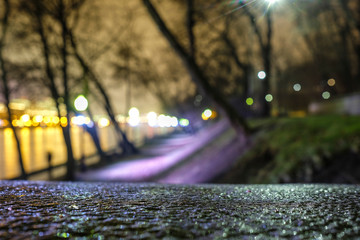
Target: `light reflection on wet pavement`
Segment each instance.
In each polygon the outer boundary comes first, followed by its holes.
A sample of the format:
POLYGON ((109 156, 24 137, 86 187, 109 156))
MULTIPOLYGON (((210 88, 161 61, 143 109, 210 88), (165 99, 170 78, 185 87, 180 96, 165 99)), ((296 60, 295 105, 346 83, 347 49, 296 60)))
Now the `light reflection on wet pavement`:
POLYGON ((99 183, 85 183, 0 181, 0 239, 59 239, 63 238, 82 239, 152 239, 156 238, 165 239, 282 239, 360 239, 360 186, 336 185, 171 185, 149 184, 99 183))

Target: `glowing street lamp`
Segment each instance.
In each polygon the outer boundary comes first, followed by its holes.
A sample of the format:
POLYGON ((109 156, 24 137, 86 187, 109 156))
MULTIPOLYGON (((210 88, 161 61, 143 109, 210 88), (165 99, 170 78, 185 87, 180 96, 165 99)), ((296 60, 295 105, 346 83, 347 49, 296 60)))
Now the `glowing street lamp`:
POLYGON ((268 2, 269 7, 279 1, 280 0, 266 0, 266 2, 268 2))
POLYGON ((76 110, 79 111, 85 111, 87 109, 88 105, 88 101, 83 95, 79 95, 74 101, 74 105, 76 110))

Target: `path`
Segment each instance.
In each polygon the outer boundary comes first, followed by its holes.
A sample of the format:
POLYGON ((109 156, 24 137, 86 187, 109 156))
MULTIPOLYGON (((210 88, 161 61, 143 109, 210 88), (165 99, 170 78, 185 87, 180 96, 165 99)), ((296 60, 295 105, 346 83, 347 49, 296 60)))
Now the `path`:
POLYGON ((142 149, 142 154, 134 159, 119 162, 100 169, 93 170, 78 174, 78 180, 87 181, 112 181, 135 182, 151 181, 158 178, 158 176, 168 172, 168 170, 173 168, 186 159, 195 154, 201 149, 208 145, 215 139, 223 134, 229 127, 227 121, 221 121, 208 128, 206 128, 194 135, 186 135, 184 134, 170 138, 159 144, 142 149))

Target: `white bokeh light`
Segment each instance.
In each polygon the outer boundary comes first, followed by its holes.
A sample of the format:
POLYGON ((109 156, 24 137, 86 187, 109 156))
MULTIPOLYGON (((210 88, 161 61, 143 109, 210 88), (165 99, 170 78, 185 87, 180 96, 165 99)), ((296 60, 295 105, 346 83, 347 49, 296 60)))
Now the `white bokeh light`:
POLYGON ((88 102, 86 98, 82 95, 80 95, 75 99, 74 103, 75 109, 78 111, 84 111, 86 110, 88 106, 88 102))
POLYGON ((293 87, 294 91, 298 91, 297 92, 301 90, 301 85, 298 83, 294 84, 293 87))
POLYGON ((150 127, 154 127, 157 126, 158 122, 157 121, 157 114, 154 112, 149 112, 147 115, 148 124, 150 127))
POLYGON ((265 79, 266 75, 265 71, 261 71, 259 72, 258 73, 258 78, 262 80, 265 79))

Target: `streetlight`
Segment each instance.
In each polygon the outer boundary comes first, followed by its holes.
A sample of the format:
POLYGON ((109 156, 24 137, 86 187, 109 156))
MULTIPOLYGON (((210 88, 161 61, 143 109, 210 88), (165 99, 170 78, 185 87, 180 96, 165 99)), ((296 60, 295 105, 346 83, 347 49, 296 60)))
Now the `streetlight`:
POLYGON ((280 0, 265 0, 269 3, 269 7, 279 1, 280 0))
POLYGON ((76 110, 82 112, 80 111, 85 111, 87 109, 88 105, 88 101, 83 95, 79 95, 74 101, 74 105, 76 110))

